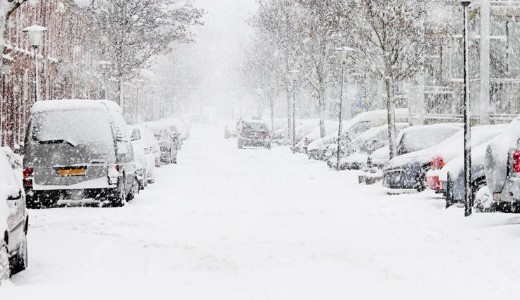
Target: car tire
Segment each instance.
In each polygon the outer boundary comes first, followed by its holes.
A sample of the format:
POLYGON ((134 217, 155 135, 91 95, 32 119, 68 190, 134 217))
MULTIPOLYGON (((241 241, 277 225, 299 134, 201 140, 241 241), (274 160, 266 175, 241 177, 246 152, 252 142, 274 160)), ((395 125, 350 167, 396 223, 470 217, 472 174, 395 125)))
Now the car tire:
POLYGON ((8 251, 7 246, 4 241, 1 241, 0 244, 0 282, 5 279, 8 279, 10 276, 10 264, 8 251))
POLYGON ((26 233, 24 233, 24 237, 19 247, 17 255, 12 258, 10 263, 11 265, 11 275, 13 275, 25 270, 28 266, 28 256, 27 241, 27 237, 26 233))
POLYGON ((271 149, 271 143, 268 143, 265 148, 269 150, 271 149))
POLYGON ((122 207, 124 206, 126 201, 125 192, 126 190, 124 186, 125 185, 122 181, 121 183, 121 178, 118 183, 118 185, 114 192, 114 194, 110 196, 109 200, 110 204, 114 207, 122 207))
POLYGON ((422 192, 426 190, 427 186, 426 177, 426 173, 422 171, 421 172, 417 178, 416 179, 415 189, 419 192, 422 192))
POLYGON ((29 209, 42 209, 43 207, 43 206, 40 199, 39 201, 39 197, 34 194, 31 196, 27 195, 26 198, 26 207, 29 209))
POLYGON ((126 201, 130 201, 134 199, 135 199, 135 195, 138 193, 139 189, 139 185, 136 174, 133 177, 132 184, 130 190, 127 194, 126 197, 126 201))
POLYGON ((473 208, 475 212, 489 212, 493 211, 493 196, 488 186, 484 183, 478 183, 474 185, 473 190, 474 203, 473 208))
POLYGON ((243 145, 241 140, 239 139, 237 143, 238 145, 238 149, 243 149, 243 145))

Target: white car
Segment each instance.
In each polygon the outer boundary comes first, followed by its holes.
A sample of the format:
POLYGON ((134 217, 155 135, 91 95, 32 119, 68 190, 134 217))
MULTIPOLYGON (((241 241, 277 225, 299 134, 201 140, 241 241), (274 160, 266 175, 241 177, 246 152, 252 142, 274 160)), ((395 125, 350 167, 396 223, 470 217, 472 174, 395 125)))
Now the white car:
POLYGON ((21 163, 7 156, 4 148, 0 152, 0 231, 2 238, 0 241, 0 281, 7 278, 13 274, 25 270, 28 262, 27 241, 28 221, 28 217, 26 209, 25 195, 19 173, 23 172, 20 170, 21 163))
POLYGON ((152 131, 145 127, 139 125, 135 127, 139 130, 140 137, 140 141, 142 145, 146 161, 146 173, 147 183, 155 183, 155 169, 161 165, 161 153, 159 144, 154 135, 152 131))

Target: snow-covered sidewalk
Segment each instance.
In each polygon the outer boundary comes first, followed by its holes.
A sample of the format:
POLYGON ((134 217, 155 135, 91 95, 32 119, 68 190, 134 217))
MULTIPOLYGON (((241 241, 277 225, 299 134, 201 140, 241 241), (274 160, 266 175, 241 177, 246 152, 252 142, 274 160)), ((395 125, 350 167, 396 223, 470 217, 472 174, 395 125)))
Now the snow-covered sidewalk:
POLYGON ((381 187, 357 185, 357 172, 330 171, 324 163, 308 160, 304 155, 293 155, 287 148, 237 150, 236 141, 221 138, 221 128, 197 126, 180 154, 179 165, 159 169, 157 182, 124 208, 69 208, 32 211, 29 238, 30 268, 0 286, 0 299, 227 299, 517 299, 520 295, 520 215, 479 214, 465 219, 460 208, 444 209, 444 201, 435 200, 432 194, 388 196, 381 187))

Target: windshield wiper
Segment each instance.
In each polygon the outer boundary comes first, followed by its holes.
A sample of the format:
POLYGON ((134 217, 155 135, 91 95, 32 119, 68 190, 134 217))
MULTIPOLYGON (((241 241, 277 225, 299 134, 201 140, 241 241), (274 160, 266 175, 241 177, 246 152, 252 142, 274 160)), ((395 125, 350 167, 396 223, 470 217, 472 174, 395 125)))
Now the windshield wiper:
POLYGON ((76 147, 78 145, 75 142, 66 140, 64 139, 55 139, 53 140, 39 140, 37 141, 41 144, 59 144, 66 143, 72 146, 72 147, 76 147))

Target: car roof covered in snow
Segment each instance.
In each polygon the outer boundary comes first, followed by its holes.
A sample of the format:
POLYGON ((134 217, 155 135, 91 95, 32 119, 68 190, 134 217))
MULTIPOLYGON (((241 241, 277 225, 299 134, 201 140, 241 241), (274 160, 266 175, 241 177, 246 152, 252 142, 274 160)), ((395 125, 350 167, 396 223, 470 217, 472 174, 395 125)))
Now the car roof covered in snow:
POLYGON ((101 101, 96 100, 68 99, 62 100, 51 100, 39 101, 34 104, 32 108, 32 113, 36 112, 56 110, 60 110, 93 109, 106 109, 106 106, 103 105, 101 101))
MULTIPOLYGON (((445 161, 449 161, 463 153, 464 132, 461 130, 447 139, 440 143, 424 149, 399 156, 389 162, 389 166, 395 166, 408 163, 410 161, 415 161, 422 164, 430 162, 434 156, 441 156, 445 161)), ((471 144, 473 148, 491 140, 495 136, 500 134, 508 125, 484 125, 482 126, 476 126, 472 128, 472 135, 471 144)))

